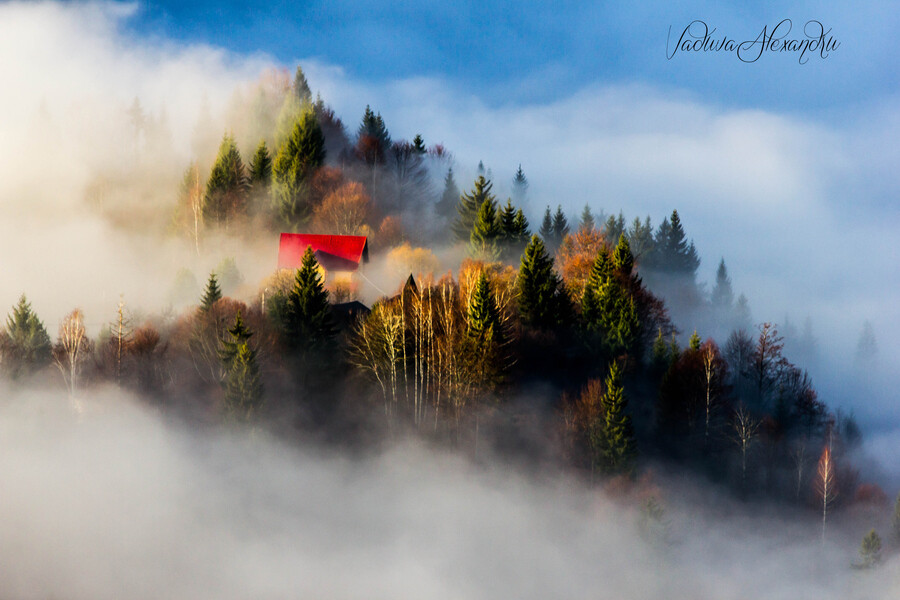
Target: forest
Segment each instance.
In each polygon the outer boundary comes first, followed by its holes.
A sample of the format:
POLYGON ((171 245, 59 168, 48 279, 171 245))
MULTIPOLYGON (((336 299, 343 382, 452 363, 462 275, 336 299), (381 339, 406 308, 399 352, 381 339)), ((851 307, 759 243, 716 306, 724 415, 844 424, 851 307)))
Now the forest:
MULTIPOLYGON (((41 386, 64 388, 74 411, 81 412, 84 397, 110 386, 134 394, 147 406, 194 428, 266 432, 290 444, 311 441, 337 451, 362 454, 412 439, 479 463, 511 463, 522 469, 553 468, 636 507, 653 543, 667 544, 666 480, 682 472, 740 504, 795 512, 827 536, 830 521, 845 512, 870 518, 852 567, 870 570, 900 548, 900 501, 862 477, 854 458, 863 436, 852 414, 832 409, 821 399, 803 363, 819 343, 809 328, 754 320, 747 297, 736 290, 723 257, 710 287, 698 280, 699 254, 676 207, 659 221, 589 202, 579 214, 566 214, 563 199, 532 198, 524 165, 501 165, 515 176, 495 178, 491 166, 458 164, 451 149, 422 138, 394 139, 376 106, 345 122, 308 83, 301 67, 294 73, 269 71, 229 101, 224 127, 203 114, 193 134, 194 159, 185 165, 173 160, 166 115, 145 110, 138 98, 121 112, 130 134, 126 163, 98 174, 84 194, 83 205, 121 228, 144 227, 218 265, 209 273, 180 267, 171 283, 167 307, 144 306, 138 298, 120 298, 95 334, 77 306, 62 319, 57 332, 33 310, 28 289, 11 309, 0 334, 0 369, 9 390, 41 386), (275 249, 282 232, 366 236, 372 261, 348 279, 333 278, 308 249, 298 270, 271 270, 259 281, 242 274, 242 247, 275 249), (135 207, 144 186, 160 179, 175 181, 168 202, 135 207)), ((870 326, 859 343, 860 361, 875 350, 870 326)))

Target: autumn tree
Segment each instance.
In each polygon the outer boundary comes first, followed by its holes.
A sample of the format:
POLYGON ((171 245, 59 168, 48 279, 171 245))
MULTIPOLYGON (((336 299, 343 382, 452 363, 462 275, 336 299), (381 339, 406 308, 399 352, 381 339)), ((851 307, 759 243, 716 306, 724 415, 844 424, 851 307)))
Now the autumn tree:
POLYGON ((202 207, 204 223, 208 225, 216 225, 227 229, 229 224, 237 218, 246 214, 246 204, 248 188, 248 181, 244 165, 234 139, 231 135, 226 134, 221 143, 216 160, 212 168, 207 184, 202 207))
POLYGON ((324 137, 313 110, 309 108, 301 113, 294 123, 289 136, 277 153, 273 166, 273 175, 274 181, 272 189, 275 213, 285 227, 295 230, 307 221, 310 212, 309 199, 309 183, 313 174, 325 161, 324 137))
POLYGON ((585 286, 597 256, 605 242, 601 233, 597 230, 582 227, 566 236, 557 253, 556 259, 559 271, 565 283, 567 289, 573 298, 580 298, 584 292, 585 286))
POLYGON ((60 326, 57 342, 53 348, 53 358, 65 381, 70 394, 74 396, 78 387, 78 379, 84 362, 92 347, 90 340, 87 339, 82 310, 76 309, 64 318, 60 326))
POLYGON ((327 195, 321 204, 314 209, 312 221, 314 229, 321 233, 344 235, 360 235, 367 223, 372 211, 372 205, 371 200, 362 184, 355 182, 348 182, 327 195))
POLYGON ((29 374, 48 364, 51 359, 52 344, 49 335, 23 294, 7 318, 6 329, 2 341, 2 351, 3 365, 7 373, 13 378, 29 374))
POLYGON ((822 540, 824 544, 825 539, 827 516, 829 508, 836 498, 838 492, 836 484, 836 472, 830 444, 826 444, 818 462, 815 481, 815 489, 821 502, 822 510, 822 540))

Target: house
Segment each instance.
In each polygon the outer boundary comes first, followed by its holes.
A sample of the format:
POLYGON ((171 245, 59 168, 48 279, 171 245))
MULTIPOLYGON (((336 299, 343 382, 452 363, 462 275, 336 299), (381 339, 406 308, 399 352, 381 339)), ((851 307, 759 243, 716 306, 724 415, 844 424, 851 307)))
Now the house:
POLYGON ((298 269, 301 265, 303 255, 308 247, 312 248, 318 262, 325 271, 327 275, 346 274, 343 278, 349 278, 349 274, 357 271, 362 263, 368 263, 368 248, 366 236, 304 234, 282 233, 280 239, 278 262, 278 269, 298 269))

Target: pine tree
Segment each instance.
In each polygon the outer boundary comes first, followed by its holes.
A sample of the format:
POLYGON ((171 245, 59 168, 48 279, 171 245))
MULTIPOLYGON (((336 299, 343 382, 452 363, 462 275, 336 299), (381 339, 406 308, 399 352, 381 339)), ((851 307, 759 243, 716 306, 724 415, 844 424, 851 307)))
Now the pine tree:
POLYGON ((623 213, 621 211, 617 217, 612 215, 609 216, 604 225, 604 230, 605 238, 611 242, 613 240, 618 240, 621 235, 625 230, 625 221, 623 213))
POLYGON ((271 183, 273 162, 267 146, 265 140, 261 140, 255 152, 250 164, 249 183, 255 189, 263 189, 268 187, 271 183))
POLYGON ((444 189, 441 197, 436 206, 437 214, 443 217, 449 222, 456 216, 456 208, 460 200, 460 192, 454 178, 452 167, 449 167, 444 180, 444 189))
POLYGON ((633 222, 627 233, 630 246, 633 255, 637 261, 642 262, 649 258, 652 253, 654 246, 653 233, 650 218, 648 215, 643 223, 636 216, 633 222))
POLYGON ((311 247, 307 247, 302 259, 301 268, 297 270, 294 284, 286 299, 284 311, 283 333, 285 344, 291 351, 304 353, 329 343, 336 333, 332 313, 328 300, 328 292, 325 288, 319 272, 319 266, 311 247))
POLYGON ((711 294, 711 302, 714 308, 723 311, 730 311, 734 300, 732 286, 723 257, 717 269, 716 278, 716 282, 711 294))
POLYGON ((877 566, 881 563, 882 557, 881 553, 882 547, 882 541, 880 537, 873 528, 869 533, 864 536, 859 552, 860 558, 860 563, 853 565, 858 568, 865 569, 871 569, 877 566))
POLYGON ((421 155, 426 154, 427 150, 425 146, 424 141, 421 135, 417 134, 414 138, 412 144, 414 149, 417 153, 421 155))
POLYGON ((665 240, 657 240, 657 247, 662 253, 662 260, 663 268, 676 273, 693 276, 699 266, 700 261, 695 248, 693 242, 688 243, 677 210, 673 210, 669 223, 669 227, 665 240))
POLYGON ((292 92, 302 107, 304 107, 312 103, 312 94, 306 78, 301 66, 298 65, 292 85, 292 92))
POLYGON ((554 239, 553 217, 552 216, 549 205, 545 208, 545 212, 539 232, 539 234, 544 243, 548 248, 552 247, 554 239))
POLYGON ((600 290, 609 282, 612 266, 607 247, 602 246, 592 265, 582 296, 582 317, 588 330, 599 331, 603 311, 611 310, 609 306, 600 306, 600 290))
POLYGON ((11 377, 15 378, 37 370, 49 363, 51 358, 52 343, 44 326, 32 309, 24 294, 8 316, 2 350, 4 366, 11 377))
POLYGON ((559 277, 553 268, 553 259, 549 256, 543 243, 538 236, 533 236, 525 250, 521 260, 521 264, 517 280, 519 312, 525 322, 535 328, 550 328, 564 323, 568 315, 567 299, 559 277))
POLYGON ((588 231, 592 231, 595 227, 595 220, 590 208, 589 204, 586 203, 581 215, 580 224, 580 228, 588 231))
POLYGON ((491 342, 500 332, 500 319, 499 312, 492 294, 486 272, 482 270, 472 293, 468 309, 468 334, 470 338, 480 343, 491 342))
POLYGON ((689 340, 689 349, 695 351, 699 351, 701 346, 701 340, 696 330, 694 330, 689 340))
POLYGON ((651 352, 651 370, 660 378, 668 369, 670 365, 669 361, 670 357, 669 348, 662 333, 662 329, 659 327, 657 336, 654 341, 651 352))
POLYGON ((627 403, 621 381, 621 370, 618 363, 614 361, 610 365, 609 373, 605 381, 606 392, 601 402, 604 424, 602 433, 603 439, 601 444, 604 470, 610 474, 632 474, 636 452, 633 428, 631 418, 627 413, 627 403))
POLYGON ((493 197, 488 197, 482 204, 477 214, 470 236, 470 254, 490 260, 495 260, 499 252, 498 242, 500 241, 501 231, 496 209, 496 203, 493 197))
POLYGON ((508 198, 507 202, 500 212, 499 219, 502 240, 504 244, 508 245, 514 243, 518 238, 516 223, 516 210, 512 203, 511 199, 508 198))
POLYGON ((512 195, 514 200, 517 205, 524 205, 529 183, 520 164, 512 182, 512 195))
POLYGON ((384 163, 392 143, 390 135, 380 114, 375 114, 368 105, 367 105, 357 133, 357 149, 370 166, 384 163))
POLYGON ((625 277, 631 277, 634 264, 634 260, 628 239, 623 232, 619 237, 618 242, 613 254, 613 264, 616 270, 625 277))
POLYGON ((310 209, 308 205, 308 181, 312 175, 325 161, 324 137, 313 110, 311 108, 304 111, 296 121, 287 140, 280 149, 274 162, 273 169, 274 180, 273 193, 276 212, 283 224, 291 230, 295 230, 305 223, 309 216, 310 209))
POLYGON ((460 196, 457 208, 458 217, 452 228, 458 240, 463 241, 470 241, 474 225, 480 209, 486 201, 490 200, 495 203, 495 198, 491 193, 492 183, 483 176, 479 176, 475 181, 473 190, 460 196))
POLYGON ((517 246, 524 249, 531 237, 529 222, 525 216, 523 211, 520 207, 515 214, 514 227, 517 239, 517 246))
POLYGON ((223 340, 219 355, 224 374, 225 404, 226 413, 231 417, 241 420, 248 420, 261 404, 263 391, 255 351, 250 347, 249 340, 253 334, 245 325, 240 311, 237 312, 234 325, 228 331, 231 339, 223 340))
POLYGON ((227 227, 228 223, 238 216, 246 213, 246 200, 248 188, 248 183, 243 163, 233 137, 227 133, 223 138, 216 160, 212 168, 203 200, 202 211, 205 223, 227 227))
POLYGON ((556 249, 561 245, 564 238, 569 232, 569 228, 567 219, 560 205, 554 215, 552 224, 553 232, 553 239, 556 249))
POLYGON ((203 297, 201 298, 201 302, 199 310, 204 313, 207 313, 214 304, 223 297, 218 282, 216 272, 211 272, 208 281, 203 297))

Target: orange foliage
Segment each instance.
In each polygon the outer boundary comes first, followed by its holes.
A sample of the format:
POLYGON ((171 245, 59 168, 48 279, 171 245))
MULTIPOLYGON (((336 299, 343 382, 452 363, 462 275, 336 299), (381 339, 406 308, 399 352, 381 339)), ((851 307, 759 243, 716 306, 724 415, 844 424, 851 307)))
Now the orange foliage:
POLYGON ((361 183, 356 182, 348 182, 328 194, 321 203, 315 207, 312 218, 314 230, 323 233, 343 235, 358 235, 363 233, 364 227, 371 212, 371 200, 361 183))
POLYGON ((380 225, 373 244, 380 249, 388 248, 399 245, 406 237, 404 229, 400 217, 392 215, 384 218, 380 225))
POLYGON ((606 244, 603 234, 596 230, 588 230, 580 227, 578 230, 565 236, 556 256, 556 267, 563 279, 567 289, 573 297, 580 297, 582 293, 591 268, 602 246, 606 244))
POLYGON ((439 267, 439 261, 429 249, 425 248, 411 247, 410 243, 405 243, 394 248, 388 253, 387 258, 388 263, 393 270, 402 275, 406 275, 411 273, 417 276, 433 274, 439 267))
POLYGON ((332 167, 323 166, 315 171, 310 182, 310 202, 313 207, 318 207, 325 199, 328 195, 337 190, 343 185, 345 181, 341 169, 332 167))

